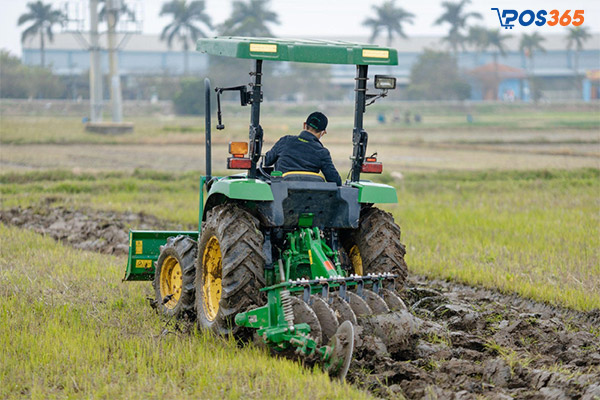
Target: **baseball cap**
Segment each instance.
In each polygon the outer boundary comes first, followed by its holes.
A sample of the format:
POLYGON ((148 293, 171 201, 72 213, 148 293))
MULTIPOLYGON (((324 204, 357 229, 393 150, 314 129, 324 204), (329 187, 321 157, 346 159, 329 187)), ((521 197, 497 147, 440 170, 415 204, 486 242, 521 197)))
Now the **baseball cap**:
POLYGON ((316 111, 309 115, 306 121, 306 124, 314 129, 319 132, 325 130, 327 126, 328 122, 328 119, 323 113, 316 111))

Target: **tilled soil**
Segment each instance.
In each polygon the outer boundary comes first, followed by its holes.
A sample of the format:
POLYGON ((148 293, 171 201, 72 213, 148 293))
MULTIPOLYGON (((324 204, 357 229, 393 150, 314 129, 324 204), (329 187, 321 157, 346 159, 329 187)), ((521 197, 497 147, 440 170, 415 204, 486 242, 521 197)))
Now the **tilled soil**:
POLYGON ((46 204, 42 204, 37 206, 24 208, 19 207, 0 211, 0 222, 32 230, 38 233, 50 236, 56 240, 66 243, 76 248, 108 254, 123 255, 128 254, 128 229, 132 228, 140 230, 151 229, 176 229, 181 230, 181 226, 177 226, 171 223, 170 226, 164 222, 151 215, 140 213, 104 211, 88 209, 84 210, 74 210, 63 207, 51 207, 46 204))
POLYGON ((547 399, 600 399, 600 312, 581 313, 557 308, 517 297, 457 284, 410 276, 404 295, 409 309, 359 320, 362 330, 349 380, 381 397, 419 399, 547 399))
MULTIPOLYGON (((519 399, 542 400, 576 399, 589 400, 600 399, 600 310, 584 313, 559 308, 510 295, 443 281, 431 280, 411 275, 402 294, 408 309, 359 319, 354 357, 348 377, 349 381, 379 397, 419 399, 519 399)), ((35 207, 0 210, 0 222, 33 230, 82 249, 112 254, 126 254, 128 250, 127 229, 181 229, 142 213, 121 213, 91 210, 72 210, 47 204, 35 207)))

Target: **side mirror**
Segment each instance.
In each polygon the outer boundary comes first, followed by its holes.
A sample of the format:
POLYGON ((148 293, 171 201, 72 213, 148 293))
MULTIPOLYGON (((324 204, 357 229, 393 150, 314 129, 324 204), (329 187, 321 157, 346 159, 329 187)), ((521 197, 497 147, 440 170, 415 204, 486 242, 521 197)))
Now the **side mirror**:
POLYGON ((396 78, 394 77, 382 75, 375 75, 375 88, 377 89, 386 90, 395 89, 396 87, 396 78))

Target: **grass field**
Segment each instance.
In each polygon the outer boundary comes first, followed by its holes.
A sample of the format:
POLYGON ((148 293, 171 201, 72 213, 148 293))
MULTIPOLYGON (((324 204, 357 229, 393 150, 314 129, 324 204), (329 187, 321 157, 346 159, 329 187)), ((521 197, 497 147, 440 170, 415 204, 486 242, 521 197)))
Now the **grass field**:
MULTIPOLYGON (((600 309, 600 114, 597 107, 527 107, 485 104, 441 107, 408 104, 370 108, 366 117, 370 151, 377 151, 384 164, 384 176, 366 177, 396 186, 400 204, 386 207, 401 225, 410 271, 417 274, 482 286, 581 311, 600 309), (378 126, 375 120, 378 111, 384 112, 389 121, 395 113, 402 116, 406 108, 423 115, 423 124, 396 122, 378 126), (466 123, 467 111, 474 116, 474 124, 466 123)), ((257 348, 238 348, 234 343, 193 332, 185 335, 153 313, 144 298, 153 294, 149 283, 121 283, 126 259, 79 251, 30 232, 0 225, 0 398, 260 398, 362 398, 366 394, 332 382, 319 371, 307 371, 288 361, 276 360, 257 348)), ((3 115, 0 124, 0 208, 37 206, 42 212, 53 206, 148 213, 164 220, 164 229, 197 226, 198 188, 204 162, 203 119, 192 117, 157 116, 134 119, 135 133, 118 137, 86 134, 78 118, 50 116, 31 117, 3 115)), ((324 106, 331 117, 325 141, 342 176, 349 169, 351 122, 349 106, 324 106)), ((223 176, 228 140, 248 138, 247 110, 225 106, 225 132, 213 132, 213 168, 223 176)), ((265 150, 282 134, 296 133, 302 120, 315 106, 291 106, 265 112, 261 121, 266 135, 265 150)))
MULTIPOLYGON (((570 171, 461 172, 430 174, 408 174, 399 182, 387 174, 379 178, 398 187, 399 205, 389 208, 403 228, 403 241, 408 247, 407 260, 412 272, 438 278, 451 279, 516 293, 530 298, 580 310, 600 309, 600 173, 596 168, 570 171)), ((125 173, 78 174, 62 171, 25 173, 8 173, 1 176, 2 207, 9 207, 45 204, 44 199, 51 198, 56 205, 66 205, 73 208, 92 207, 100 209, 149 213, 172 223, 193 227, 197 225, 198 173, 174 174, 139 170, 132 175, 125 173)))
POLYGON ((400 204, 394 213, 404 228, 404 241, 408 247, 409 254, 407 258, 413 272, 517 293, 522 296, 581 310, 600 309, 600 170, 579 170, 552 172, 460 173, 410 177, 399 191, 400 204))
MULTIPOLYGON (((369 134, 369 151, 378 152, 388 172, 500 169, 547 169, 600 168, 600 114, 596 108, 588 107, 580 111, 547 107, 534 108, 474 106, 471 110, 428 107, 398 104, 393 106, 371 108, 365 116, 365 126, 369 134), (406 125, 402 118, 394 123, 393 116, 410 107, 422 113, 423 122, 406 125), (386 113, 389 122, 381 125, 375 120, 379 112, 386 113), (474 123, 466 123, 466 115, 470 111, 474 116, 474 123)), ((45 116, 31 117, 3 115, 0 125, 0 167, 3 171, 37 169, 76 169, 86 171, 133 171, 137 169, 151 169, 177 172, 203 169, 204 148, 204 120, 200 117, 155 116, 130 119, 135 125, 134 134, 118 135, 87 134, 78 118, 45 116)), ((337 168, 345 174, 350 165, 352 121, 352 110, 346 105, 324 105, 325 112, 331 111, 328 133, 322 141, 330 150, 337 168)), ((213 130, 213 167, 219 169, 225 167, 228 141, 246 140, 248 135, 248 115, 238 107, 228 105, 224 111, 226 129, 222 131, 213 130)), ((265 132, 265 152, 281 135, 297 133, 301 128, 305 109, 279 105, 272 110, 266 107, 261 123, 265 132)))
POLYGON ((368 398, 365 394, 349 386, 330 381, 324 373, 300 368, 291 361, 275 359, 264 351, 254 347, 238 348, 234 342, 194 332, 190 335, 178 333, 173 324, 160 319, 150 308, 145 298, 151 294, 149 284, 121 283, 124 259, 76 250, 39 235, 0 224, 2 247, 0 261, 0 398, 50 399, 55 398, 131 399, 222 398, 234 399, 263 398, 305 399, 310 398, 368 398))

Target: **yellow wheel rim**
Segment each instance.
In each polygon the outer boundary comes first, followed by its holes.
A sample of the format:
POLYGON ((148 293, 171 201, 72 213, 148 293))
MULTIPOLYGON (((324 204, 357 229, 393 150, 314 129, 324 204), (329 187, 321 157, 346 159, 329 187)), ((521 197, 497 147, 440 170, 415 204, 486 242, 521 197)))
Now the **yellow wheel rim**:
POLYGON ((205 313, 208 320, 212 321, 216 318, 219 308, 219 303, 222 291, 222 258, 220 246, 218 239, 213 235, 208 241, 203 254, 203 300, 205 313))
POLYGON ((361 276, 363 275, 363 268, 361 255, 357 245, 354 245, 350 250, 349 255, 351 262, 352 265, 354 269, 354 273, 361 276))
POLYGON ((178 260, 172 256, 168 256, 163 262, 160 274, 160 292, 163 299, 167 296, 171 295, 170 300, 163 305, 167 308, 171 309, 175 308, 181 296, 182 282, 182 271, 178 260))

